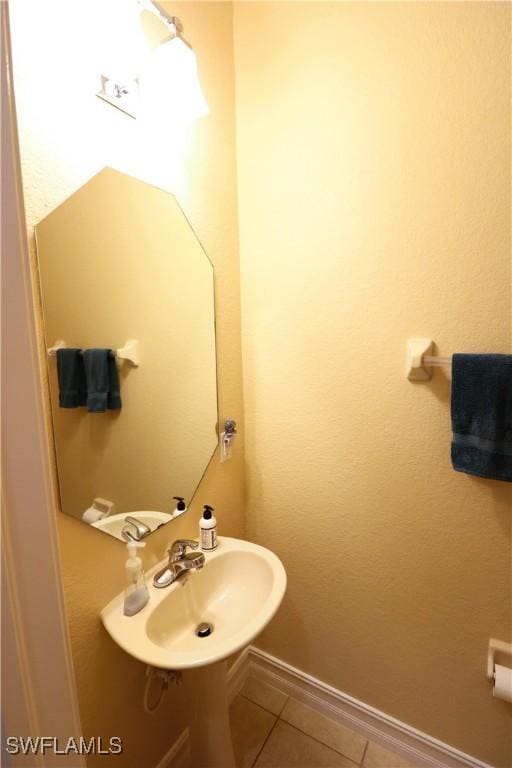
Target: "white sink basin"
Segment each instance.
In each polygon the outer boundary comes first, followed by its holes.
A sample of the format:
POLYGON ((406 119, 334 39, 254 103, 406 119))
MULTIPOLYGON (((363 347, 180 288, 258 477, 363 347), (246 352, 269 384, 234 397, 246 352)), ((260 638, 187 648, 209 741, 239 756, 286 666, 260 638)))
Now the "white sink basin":
POLYGON ((104 531, 117 538, 122 541, 125 541, 121 534, 122 529, 126 523, 126 517, 133 516, 150 528, 152 532, 161 525, 166 523, 173 519, 173 515, 155 510, 138 510, 136 511, 123 513, 107 516, 95 522, 91 523, 92 526, 104 531))
POLYGON ((286 586, 286 574, 282 563, 271 551, 246 541, 221 536, 216 550, 205 554, 206 563, 202 570, 189 572, 187 576, 162 589, 155 589, 152 584, 152 575, 166 563, 161 563, 146 574, 151 599, 141 612, 130 618, 123 615, 124 594, 119 595, 100 613, 104 626, 117 644, 136 659, 155 667, 174 670, 201 667, 224 659, 250 643, 273 617, 283 598, 286 586), (213 624, 213 633, 200 639, 194 632, 202 621, 213 624))

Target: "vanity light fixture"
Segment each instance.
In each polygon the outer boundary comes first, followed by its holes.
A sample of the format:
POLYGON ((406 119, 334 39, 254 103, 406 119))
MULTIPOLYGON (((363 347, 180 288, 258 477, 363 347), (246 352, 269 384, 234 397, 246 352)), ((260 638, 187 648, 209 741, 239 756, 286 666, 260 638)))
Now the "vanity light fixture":
POLYGON ((136 0, 139 12, 148 11, 156 15, 167 27, 169 35, 152 53, 147 56, 138 77, 127 83, 121 83, 102 75, 101 80, 101 89, 97 95, 135 118, 138 111, 143 110, 146 118, 153 117, 160 123, 170 121, 182 123, 188 123, 209 113, 209 109, 200 86, 197 70, 196 57, 191 47, 183 37, 183 25, 177 17, 167 15, 159 3, 148 0, 136 0))

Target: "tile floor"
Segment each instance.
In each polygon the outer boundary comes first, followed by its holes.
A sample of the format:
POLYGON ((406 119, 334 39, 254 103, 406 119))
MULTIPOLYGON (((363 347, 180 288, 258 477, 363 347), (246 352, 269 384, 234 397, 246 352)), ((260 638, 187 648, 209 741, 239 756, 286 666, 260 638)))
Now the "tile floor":
POLYGON ((231 727, 237 768, 332 768, 415 768, 401 757, 368 740, 360 734, 330 719, 272 687, 250 676, 231 704, 231 727))

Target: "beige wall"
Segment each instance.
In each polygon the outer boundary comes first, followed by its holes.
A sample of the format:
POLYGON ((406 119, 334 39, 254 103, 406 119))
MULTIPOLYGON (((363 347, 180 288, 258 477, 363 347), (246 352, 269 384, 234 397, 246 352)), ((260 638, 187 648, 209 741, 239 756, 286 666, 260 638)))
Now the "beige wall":
MULTIPOLYGON (((232 48, 232 9, 229 3, 172 3, 171 11, 183 20, 187 38, 197 52, 201 81, 212 113, 183 134, 169 135, 166 144, 158 137, 133 137, 131 120, 94 97, 98 74, 103 68, 100 39, 108 10, 117 10, 121 24, 127 2, 91 0, 81 6, 78 16, 76 3, 49 1, 12 3, 13 55, 25 198, 30 238, 36 223, 106 164, 160 183, 168 180, 215 266, 220 417, 242 419, 239 313, 239 276, 237 245, 234 137, 234 94, 232 48)), ((184 726, 182 690, 171 689, 160 711, 150 718, 143 713, 144 667, 119 650, 103 630, 98 617, 102 607, 123 588, 124 546, 66 516, 58 514, 62 567, 82 723, 86 735, 124 736, 125 752, 115 763, 131 768, 155 765, 184 726)), ((239 439, 233 460, 222 465, 213 460, 188 514, 149 539, 146 556, 148 566, 161 558, 169 539, 195 535, 202 501, 215 506, 221 534, 243 536, 243 439, 239 439)), ((103 764, 105 758, 89 759, 90 765, 103 764)))
POLYGON ((404 349, 407 336, 429 335, 440 351, 510 351, 510 5, 503 3, 275 3, 236 3, 235 33, 243 349, 249 538, 272 547, 287 566, 289 585, 284 604, 262 640, 263 648, 342 690, 461 749, 499 766, 512 765, 511 706, 493 699, 484 674, 488 637, 511 638, 510 547, 511 507, 510 486, 457 474, 450 467, 450 383, 440 370, 429 384, 413 384, 404 379, 404 349))

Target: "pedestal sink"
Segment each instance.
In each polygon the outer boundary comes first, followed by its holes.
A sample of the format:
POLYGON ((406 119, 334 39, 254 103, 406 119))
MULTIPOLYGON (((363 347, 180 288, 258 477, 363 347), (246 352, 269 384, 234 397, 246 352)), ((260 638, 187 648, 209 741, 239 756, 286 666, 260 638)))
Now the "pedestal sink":
POLYGON ((286 573, 280 560, 269 550, 246 541, 219 536, 219 544, 215 552, 205 552, 206 563, 202 571, 195 571, 163 590, 152 587, 152 576, 164 563, 158 565, 146 574, 151 599, 141 612, 130 618, 123 615, 123 594, 119 595, 104 608, 101 615, 104 626, 115 642, 130 655, 151 666, 171 670, 182 670, 190 693, 191 710, 189 714, 192 761, 193 768, 235 768, 230 735, 226 686, 227 658, 250 643, 273 617, 283 598, 286 586, 286 573), (196 633, 200 624, 209 624, 213 628, 210 634, 200 638, 196 633))

